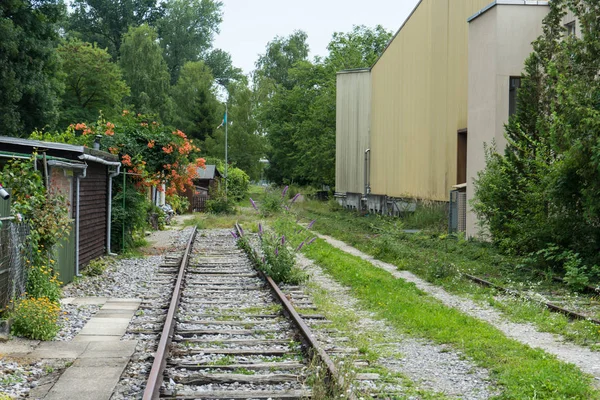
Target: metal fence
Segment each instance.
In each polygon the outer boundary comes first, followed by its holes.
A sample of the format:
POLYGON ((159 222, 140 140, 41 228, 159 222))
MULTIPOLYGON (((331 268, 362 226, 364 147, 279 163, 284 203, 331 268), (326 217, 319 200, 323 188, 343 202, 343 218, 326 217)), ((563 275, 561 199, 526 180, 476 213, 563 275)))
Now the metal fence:
POLYGON ((6 218, 0 218, 2 224, 0 227, 0 309, 4 309, 9 303, 13 299, 19 296, 25 292, 26 281, 27 277, 27 269, 24 261, 26 254, 32 250, 26 247, 26 239, 29 234, 29 226, 25 224, 16 223, 6 218))

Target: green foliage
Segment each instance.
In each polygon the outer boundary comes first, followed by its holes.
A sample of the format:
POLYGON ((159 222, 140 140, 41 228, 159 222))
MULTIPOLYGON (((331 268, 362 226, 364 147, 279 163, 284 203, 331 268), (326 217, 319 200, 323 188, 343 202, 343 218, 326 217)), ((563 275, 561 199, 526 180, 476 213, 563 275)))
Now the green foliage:
POLYGON ((307 60, 306 33, 297 32, 287 38, 277 38, 268 44, 266 53, 259 58, 255 74, 258 108, 256 115, 260 130, 266 132, 269 145, 266 155, 270 163, 266 173, 269 179, 278 184, 294 182, 316 186, 335 184, 335 123, 336 73, 341 69, 369 67, 391 38, 391 34, 378 25, 374 30, 361 26, 348 33, 335 33, 328 47, 330 54, 324 59, 316 59, 313 63, 307 60))
POLYGON ((534 254, 548 247, 557 246, 560 253, 566 252, 577 256, 554 259, 552 265, 543 263, 556 271, 568 273, 575 286, 580 286, 584 276, 593 277, 594 266, 600 264, 600 256, 597 251, 600 244, 600 202, 600 174, 598 152, 600 140, 597 134, 600 127, 600 83, 597 78, 600 67, 600 39, 597 27, 600 5, 592 1, 561 0, 550 2, 550 11, 544 21, 544 33, 534 44, 534 51, 526 62, 525 70, 518 96, 517 114, 511 118, 506 128, 507 145, 503 156, 488 149, 486 170, 480 173, 475 183, 475 210, 494 240, 506 251, 521 254, 534 254), (581 28, 582 38, 566 37, 561 19, 568 9, 573 11, 581 28))
POLYGON ((0 131, 2 135, 24 137, 34 130, 54 125, 58 116, 58 94, 62 90, 59 75, 61 74, 59 61, 55 49, 59 39, 58 24, 63 19, 65 8, 60 0, 11 0, 0 2, 0 76, 0 131))
POLYGON ((178 80, 180 71, 185 63, 191 61, 196 61, 210 49, 215 36, 219 31, 219 26, 222 21, 222 2, 211 0, 170 0, 164 3, 164 16, 158 21, 158 30, 161 40, 161 44, 164 50, 164 56, 170 71, 172 83, 178 80))
MULTIPOLYGON (((259 180, 262 166, 259 161, 265 154, 266 139, 257 133, 258 125, 254 116, 255 108, 253 92, 247 87, 246 82, 232 82, 227 86, 229 94, 228 103, 228 161, 247 173, 252 180, 259 180)), ((225 160, 225 129, 214 130, 213 125, 213 133, 205 141, 203 148, 207 155, 216 157, 225 160)), ((220 109, 218 116, 220 124, 224 114, 224 109, 220 109)))
POLYGON ((162 50, 158 42, 158 37, 156 31, 148 25, 142 25, 137 27, 131 27, 123 37, 123 41, 120 50, 120 63, 125 79, 131 90, 129 101, 135 105, 136 112, 144 114, 159 114, 163 119, 170 120, 172 110, 172 101, 169 95, 170 85, 170 77, 167 65, 163 57, 162 50))
POLYGON ((284 207, 286 206, 286 196, 282 194, 279 190, 275 190, 274 188, 266 188, 264 194, 260 203, 259 212, 265 217, 279 214, 284 211, 284 207))
POLYGON ((61 59, 64 70, 69 72, 64 77, 65 92, 62 97, 61 122, 64 128, 73 122, 85 122, 94 121, 101 110, 108 116, 121 113, 121 103, 123 98, 129 94, 129 89, 123 80, 119 66, 111 61, 111 56, 107 51, 94 45, 76 40, 71 40, 62 44, 58 49, 58 53, 61 59))
MULTIPOLYGON (((533 398, 597 399, 599 395, 588 376, 571 364, 562 363, 539 349, 534 349, 507 338, 503 333, 488 324, 449 307, 426 295, 413 284, 393 277, 390 273, 374 266, 369 262, 346 253, 318 239, 314 246, 307 247, 304 252, 306 256, 312 259, 338 282, 348 287, 367 309, 386 321, 400 332, 450 346, 490 371, 492 377, 502 388, 502 398, 512 399, 533 398)), ((290 233, 289 229, 277 224, 276 228, 279 233, 290 233)), ((320 222, 319 226, 328 229, 327 224, 320 222)))
POLYGON ((234 167, 229 167, 228 170, 227 184, 228 196, 232 198, 235 201, 239 201, 245 198, 248 193, 250 180, 248 175, 242 170, 238 168, 234 167))
POLYGON ((189 208, 190 204, 188 198, 185 196, 181 196, 177 194, 166 195, 166 203, 170 205, 177 214, 182 214, 186 212, 189 208))
POLYGON ((33 248, 48 251, 65 236, 70 232, 70 221, 67 201, 61 193, 47 192, 40 171, 36 170, 37 154, 34 154, 30 160, 10 160, 0 173, 0 181, 5 186, 11 189, 12 202, 11 211, 14 215, 19 214, 25 221, 31 225, 31 231, 28 239, 33 248))
POLYGON ((41 340, 51 340, 55 337, 59 330, 58 319, 60 308, 57 303, 52 301, 45 297, 38 298, 24 298, 19 300, 11 315, 13 322, 11 329, 14 335, 27 337, 32 339, 41 340))
POLYGON ((61 296, 61 292, 60 285, 63 283, 58 280, 58 273, 48 266, 42 264, 34 265, 29 266, 28 270, 26 290, 28 297, 35 298, 46 298, 52 302, 58 304, 61 296))
POLYGON ((119 50, 124 36, 130 27, 135 27, 145 24, 154 24, 160 16, 162 12, 156 0, 74 0, 71 5, 73 11, 69 18, 68 28, 73 34, 90 43, 97 43, 99 48, 107 49, 116 61, 119 55, 119 50))
POLYGON ((126 184, 126 190, 123 191, 122 179, 114 179, 113 186, 114 193, 113 198, 111 232, 111 248, 117 251, 122 251, 126 248, 131 248, 135 246, 136 235, 144 231, 148 226, 148 215, 151 205, 146 196, 135 188, 134 184, 129 177, 126 184), (125 208, 123 208, 123 196, 125 196, 125 208), (125 234, 123 239, 123 229, 125 234))
POLYGON ((228 88, 231 95, 231 85, 238 83, 244 83, 247 87, 247 79, 243 73, 242 69, 233 66, 231 56, 230 54, 220 49, 214 49, 204 57, 203 61, 211 70, 216 82, 228 88))
POLYGON ((206 201, 206 209, 209 213, 216 214, 231 214, 235 213, 235 204, 232 198, 226 196, 223 185, 222 183, 219 187, 211 188, 210 193, 209 200, 206 201))
POLYGON ((82 275, 94 277, 95 276, 101 276, 105 271, 111 264, 110 260, 106 258, 98 258, 89 262, 82 271, 82 275))
POLYGON ((201 61, 187 62, 181 69, 177 83, 173 88, 172 92, 174 101, 177 107, 175 113, 175 124, 191 137, 203 140, 212 134, 219 123, 219 119, 222 118, 219 108, 219 104, 216 98, 213 88, 214 79, 209 68, 201 61))

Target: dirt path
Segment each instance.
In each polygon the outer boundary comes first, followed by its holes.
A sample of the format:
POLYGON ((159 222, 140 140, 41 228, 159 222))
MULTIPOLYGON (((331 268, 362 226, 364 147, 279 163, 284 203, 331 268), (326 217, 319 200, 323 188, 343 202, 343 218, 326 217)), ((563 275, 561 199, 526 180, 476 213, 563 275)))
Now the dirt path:
POLYGON ((600 388, 600 352, 593 352, 586 348, 565 342, 560 336, 538 331, 532 324, 510 322, 498 311, 491 307, 476 303, 472 300, 448 293, 443 289, 427 282, 408 271, 399 271, 396 266, 378 260, 341 241, 325 235, 315 234, 331 245, 343 251, 369 262, 375 266, 388 272, 396 278, 414 283, 416 287, 439 300, 444 304, 459 310, 470 316, 489 323, 501 331, 508 337, 534 348, 540 348, 561 360, 575 365, 585 372, 594 376, 596 386, 600 388))

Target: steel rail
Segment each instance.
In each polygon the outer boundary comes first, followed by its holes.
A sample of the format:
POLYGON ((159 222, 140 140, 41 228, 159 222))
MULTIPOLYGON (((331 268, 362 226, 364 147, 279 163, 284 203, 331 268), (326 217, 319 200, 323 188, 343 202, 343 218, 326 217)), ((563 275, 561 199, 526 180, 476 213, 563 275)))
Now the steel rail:
POLYGON ((478 277, 468 274, 462 274, 468 279, 480 285, 493 288, 505 293, 519 296, 527 300, 540 303, 550 310, 559 313, 563 314, 571 318, 581 320, 586 320, 598 325, 600 325, 600 320, 563 308, 553 303, 534 299, 516 290, 503 287, 478 277))
POLYGON ((175 325, 175 317, 180 301, 182 291, 181 289, 184 275, 189 261, 189 257, 195 238, 197 229, 194 227, 181 262, 177 279, 173 293, 162 333, 155 355, 154 361, 149 375, 143 396, 143 400, 149 400, 158 399, 160 394, 160 390, 164 377, 164 372, 168 355, 168 349, 172 341, 175 325))
MULTIPOLYGON (((285 295, 271 277, 268 276, 261 271, 257 270, 258 274, 268 283, 277 300, 281 303, 302 336, 304 340, 314 352, 324 365, 326 366, 329 376, 335 380, 338 387, 343 388, 346 383, 329 356, 322 348, 314 338, 311 329, 305 322, 285 295)), ((235 227, 239 237, 243 236, 242 231, 237 221, 235 227)), ((348 400, 358 400, 354 393, 350 393, 346 396, 348 400)))

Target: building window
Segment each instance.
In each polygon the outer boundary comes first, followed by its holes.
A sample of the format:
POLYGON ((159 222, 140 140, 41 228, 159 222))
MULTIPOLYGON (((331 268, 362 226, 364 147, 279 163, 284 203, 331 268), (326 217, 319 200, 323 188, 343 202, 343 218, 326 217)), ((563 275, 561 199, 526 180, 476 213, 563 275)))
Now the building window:
POLYGON ((516 113, 517 109, 517 96, 518 90, 521 85, 521 77, 510 77, 509 86, 509 117, 516 113))
POLYGON ((574 21, 571 22, 565 25, 567 36, 576 36, 576 22, 574 21))

